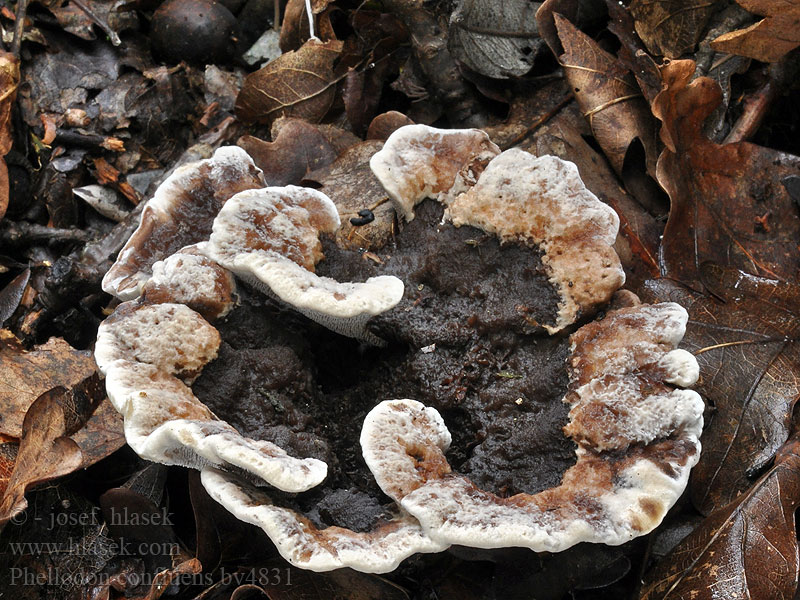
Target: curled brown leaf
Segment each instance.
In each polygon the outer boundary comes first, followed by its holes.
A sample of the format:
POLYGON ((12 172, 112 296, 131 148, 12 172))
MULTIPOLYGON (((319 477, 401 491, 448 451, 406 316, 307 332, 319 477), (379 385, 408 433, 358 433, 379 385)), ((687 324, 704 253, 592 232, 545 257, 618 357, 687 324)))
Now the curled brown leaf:
POLYGON ((553 16, 560 41, 564 49, 559 59, 565 70, 565 74, 583 114, 588 119, 594 135, 615 171, 621 174, 626 153, 633 140, 638 138, 644 147, 652 169, 656 156, 655 133, 656 129, 649 109, 634 78, 616 58, 602 49, 596 42, 580 31, 569 21, 555 12, 553 16))
POLYGON ((237 116, 243 121, 269 124, 281 116, 293 116, 317 123, 328 112, 336 97, 336 84, 346 76, 347 71, 341 72, 335 71, 335 63, 341 56, 343 43, 336 40, 325 42, 311 39, 295 51, 287 52, 247 77, 237 98, 235 108, 237 116))

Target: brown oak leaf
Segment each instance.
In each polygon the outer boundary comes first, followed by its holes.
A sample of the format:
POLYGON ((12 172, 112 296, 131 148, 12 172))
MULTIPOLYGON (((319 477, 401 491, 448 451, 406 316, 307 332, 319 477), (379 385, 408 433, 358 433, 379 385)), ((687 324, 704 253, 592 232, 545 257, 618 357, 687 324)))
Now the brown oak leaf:
POLYGON ((553 16, 560 41, 565 51, 559 57, 567 79, 584 116, 588 119, 593 133, 615 171, 621 173, 628 148, 635 139, 639 139, 644 146, 652 172, 657 154, 656 147, 656 127, 649 109, 633 76, 614 56, 606 52, 595 42, 557 12, 553 16))
POLYGON ((737 0, 738 4, 751 13, 766 16, 766 18, 746 28, 723 34, 711 42, 711 47, 718 51, 756 59, 763 62, 777 62, 789 52, 800 45, 800 0, 737 0))
POLYGON ((680 599, 705 600, 724 598, 787 600, 794 598, 798 579, 798 543, 794 520, 795 511, 800 503, 800 440, 794 436, 778 453, 773 467, 749 490, 733 502, 712 514, 653 569, 646 573, 640 598, 644 600, 676 600, 680 599))
POLYGON ((690 487, 693 501, 700 511, 707 514, 729 503, 748 488, 789 435, 793 407, 800 395, 800 328, 800 286, 751 276, 743 272, 706 263, 701 268, 702 281, 716 297, 701 295, 666 279, 647 282, 641 295, 643 300, 652 302, 669 300, 681 303, 689 313, 689 321, 682 346, 696 355, 700 368, 700 380, 695 388, 714 409, 701 439, 703 450, 699 463, 692 471, 690 487))
POLYGON ((701 262, 710 261, 761 276, 791 280, 797 277, 800 267, 798 244, 800 237, 800 212, 781 182, 786 177, 800 174, 800 158, 746 142, 717 145, 702 134, 702 124, 721 101, 721 91, 717 83, 703 76, 691 81, 696 65, 691 59, 670 62, 662 67, 663 89, 653 101, 652 112, 662 121, 661 138, 666 146, 658 160, 657 173, 658 181, 670 196, 671 208, 662 243, 662 274, 696 288, 700 287, 699 270, 701 262))

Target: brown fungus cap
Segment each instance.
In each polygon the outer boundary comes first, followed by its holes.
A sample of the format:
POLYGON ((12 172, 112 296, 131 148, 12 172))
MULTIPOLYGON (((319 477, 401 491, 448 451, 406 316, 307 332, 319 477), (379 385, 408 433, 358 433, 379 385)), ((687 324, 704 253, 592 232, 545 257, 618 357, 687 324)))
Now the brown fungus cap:
POLYGON ((478 488, 468 478, 452 473, 444 455, 450 437, 437 411, 412 400, 383 401, 366 418, 361 438, 364 457, 382 490, 418 520, 426 534, 436 542, 486 548, 521 546, 537 551, 559 552, 581 541, 618 545, 654 529, 685 488, 690 470, 699 458, 703 403, 696 392, 674 387, 665 382, 676 378, 689 385, 697 376, 696 361, 674 348, 683 336, 688 315, 678 304, 667 303, 651 306, 634 306, 609 312, 604 319, 580 328, 571 338, 570 383, 565 399, 572 407, 565 431, 577 444, 577 463, 566 471, 560 485, 533 495, 521 493, 505 499, 478 488))
POLYGON ((115 312, 100 325, 95 350, 95 359, 101 372, 105 375, 107 395, 114 406, 123 416, 126 441, 141 457, 159 463, 199 468, 210 464, 246 473, 285 491, 294 492, 304 491, 318 484, 326 477, 326 463, 313 459, 295 459, 273 443, 246 438, 225 422, 220 420, 194 396, 187 384, 197 376, 205 365, 216 357, 220 341, 219 333, 197 313, 183 304, 151 304, 141 301, 130 301, 120 305, 115 312))
POLYGON ((212 158, 180 167, 160 185, 152 199, 148 201, 142 212, 140 225, 122 249, 116 261, 103 279, 102 286, 103 290, 123 300, 134 299, 140 294, 143 286, 150 277, 153 263, 169 256, 185 246, 208 239, 214 218, 228 198, 238 192, 264 186, 261 174, 245 151, 235 146, 219 148, 212 158))
POLYGON ((342 282, 315 275, 314 268, 322 256, 319 234, 336 232, 340 222, 336 207, 326 195, 313 189, 294 186, 286 186, 241 192, 230 199, 216 218, 210 240, 204 250, 208 256, 250 283, 332 330, 347 336, 378 344, 382 341, 366 330, 366 322, 372 317, 394 307, 403 296, 403 283, 394 276, 373 277, 364 282, 342 282))
POLYGON ((501 152, 484 131, 476 129, 446 130, 415 124, 399 128, 389 136, 382 150, 376 153, 370 161, 370 167, 388 193, 398 214, 410 222, 414 217, 414 206, 424 199, 430 197, 443 201, 465 190, 475 183, 486 164, 501 152))

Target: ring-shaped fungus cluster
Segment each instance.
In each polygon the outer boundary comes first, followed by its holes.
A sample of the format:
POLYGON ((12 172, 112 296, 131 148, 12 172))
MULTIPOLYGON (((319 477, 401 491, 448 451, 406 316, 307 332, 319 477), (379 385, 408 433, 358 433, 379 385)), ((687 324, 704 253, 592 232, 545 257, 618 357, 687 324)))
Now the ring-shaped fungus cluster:
POLYGON ((386 343, 381 329, 370 324, 397 309, 409 286, 392 274, 377 275, 362 282, 341 282, 314 272, 323 257, 321 239, 336 232, 341 223, 335 204, 319 190, 293 186, 268 188, 247 153, 236 147, 222 148, 210 159, 181 168, 166 180, 144 209, 140 225, 103 281, 103 289, 124 301, 100 326, 95 353, 111 402, 124 417, 127 443, 146 460, 201 469, 201 482, 212 497, 240 519, 263 529, 288 562, 318 572, 347 566, 364 572, 388 572, 413 553, 440 552, 452 544, 484 548, 516 546, 555 553, 583 541, 620 544, 654 529, 681 494, 699 454, 704 402, 688 388, 699 377, 695 357, 679 348, 688 316, 678 304, 643 305, 630 293, 616 293, 625 276, 613 247, 619 224, 617 215, 585 188, 573 164, 551 156, 536 157, 517 148, 502 152, 479 130, 440 130, 413 124, 397 130, 369 162, 402 220, 409 225, 420 202, 431 197, 444 205, 442 227, 474 227, 504 245, 515 245, 540 254, 544 276, 558 298, 550 321, 527 318, 526 326, 549 336, 569 336, 566 392, 561 399, 570 408, 563 434, 574 442, 576 462, 564 472, 559 484, 541 491, 503 496, 481 488, 451 467, 446 455, 452 436, 440 412, 413 399, 377 399, 362 425, 360 438, 364 461, 381 491, 394 502, 392 513, 364 532, 337 526, 321 527, 297 510, 274 499, 316 488, 326 477, 327 465, 319 459, 294 457, 273 441, 247 438, 202 403, 189 386, 216 356, 221 342, 216 327, 235 306, 237 278, 336 333, 378 346, 386 343))

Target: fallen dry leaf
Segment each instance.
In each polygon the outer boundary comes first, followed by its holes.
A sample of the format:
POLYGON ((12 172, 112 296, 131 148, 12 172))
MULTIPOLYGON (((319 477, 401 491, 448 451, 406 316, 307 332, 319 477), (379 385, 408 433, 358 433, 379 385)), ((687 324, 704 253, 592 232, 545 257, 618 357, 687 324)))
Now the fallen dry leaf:
POLYGON ((245 122, 271 123, 280 116, 294 116, 312 122, 317 122, 328 112, 336 96, 336 85, 347 73, 334 72, 334 64, 341 54, 343 46, 342 42, 334 40, 325 43, 312 39, 295 51, 287 52, 257 71, 247 76, 236 101, 235 110, 238 117, 245 122))
POLYGON ((249 135, 242 136, 237 142, 253 159, 255 163, 262 171, 268 185, 272 186, 297 185, 309 171, 325 167, 336 159, 336 152, 318 128, 300 119, 286 118, 273 142, 267 142, 249 135))
POLYGON ((645 575, 641 600, 676 600, 680 599, 705 600, 724 598, 787 600, 794 598, 798 580, 798 543, 794 519, 795 511, 800 503, 800 440, 794 436, 778 453, 773 467, 749 490, 735 501, 712 514, 653 569, 645 575))
POLYGON ((16 98, 16 93, 20 78, 19 61, 13 54, 6 52, 0 52, 0 220, 2 220, 8 206, 9 196, 9 179, 8 172, 4 157, 10 150, 12 145, 11 120, 11 111, 16 98))
POLYGON ((0 526, 26 508, 25 491, 29 486, 68 474, 82 465, 81 451, 76 442, 66 436, 78 429, 105 394, 104 388, 97 374, 93 374, 69 390, 60 386, 52 388, 38 397, 26 412, 22 428, 22 434, 15 464, 0 504, 0 526))
POLYGON ((82 453, 82 461, 81 468, 85 468, 108 456, 126 444, 123 426, 123 417, 106 398, 100 404, 83 427, 70 436, 76 442, 82 453))
POLYGON ((748 57, 764 62, 776 62, 800 45, 800 0, 737 0, 738 4, 751 13, 766 16, 766 18, 746 28, 723 34, 711 42, 711 47, 718 51, 748 57))
POLYGON ((56 386, 61 386, 70 389, 97 371, 91 352, 77 351, 61 338, 54 338, 30 351, 25 350, 15 336, 6 330, 0 330, 0 406, 4 407, 0 413, 0 433, 11 438, 20 438, 23 430, 23 420, 32 403, 44 392, 56 386))
POLYGON ((800 394, 800 319, 800 286, 753 277, 736 270, 705 263, 701 271, 703 283, 717 297, 703 296, 665 279, 649 282, 641 295, 644 301, 674 301, 684 305, 690 316, 682 346, 696 355, 700 368, 701 379, 695 388, 714 408, 701 440, 703 448, 699 463, 692 471, 691 492, 694 505, 706 515, 729 503, 748 488, 789 435, 793 407, 800 394))
POLYGON ((661 138, 666 146, 659 158, 657 169, 658 181, 670 196, 671 206, 662 244, 663 274, 699 289, 699 266, 706 260, 762 276, 792 280, 800 274, 800 253, 797 246, 800 235, 800 213, 781 182, 786 177, 800 174, 800 157, 745 142, 721 145, 711 142, 702 132, 703 122, 720 102, 721 92, 718 84, 709 78, 701 77, 691 81, 695 68, 695 61, 683 60, 670 62, 661 68, 665 89, 654 99, 652 113, 662 121, 661 138))
POLYGON ((636 31, 651 53, 669 58, 676 58, 693 49, 699 40, 710 17, 714 12, 716 0, 632 0, 628 8, 635 21, 636 31))
POLYGON ((567 79, 584 116, 588 119, 593 133, 615 171, 621 174, 627 150, 634 139, 639 139, 645 148, 649 163, 654 167, 656 156, 656 128, 649 109, 634 78, 626 68, 610 54, 606 52, 592 39, 580 31, 570 22, 556 12, 553 16, 560 41, 565 52, 559 56, 567 79))

